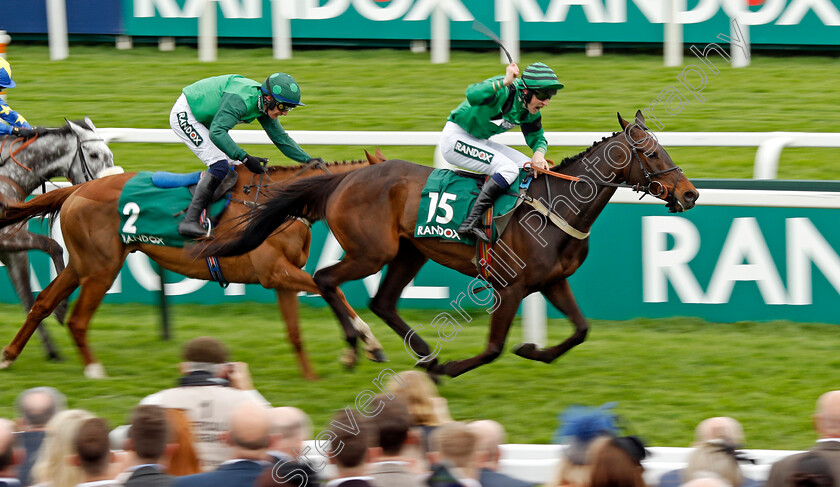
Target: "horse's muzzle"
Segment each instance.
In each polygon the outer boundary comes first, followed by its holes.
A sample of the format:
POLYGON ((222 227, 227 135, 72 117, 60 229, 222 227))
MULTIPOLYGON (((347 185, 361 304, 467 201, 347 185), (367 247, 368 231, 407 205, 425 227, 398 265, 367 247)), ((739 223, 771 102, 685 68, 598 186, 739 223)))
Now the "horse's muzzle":
POLYGON ((102 170, 97 173, 96 178, 97 179, 108 176, 120 174, 125 173, 124 169, 120 166, 112 166, 102 170))

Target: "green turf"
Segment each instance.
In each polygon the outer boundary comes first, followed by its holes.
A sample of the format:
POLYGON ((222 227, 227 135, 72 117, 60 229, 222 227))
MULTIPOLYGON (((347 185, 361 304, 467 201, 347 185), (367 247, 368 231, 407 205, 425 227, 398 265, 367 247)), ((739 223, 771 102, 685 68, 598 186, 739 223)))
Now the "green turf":
MULTIPOLYGON (((64 119, 89 115, 99 127, 168 128, 168 114, 182 87, 203 77, 235 72, 259 80, 275 70, 292 72, 302 87, 304 106, 282 120, 289 130, 382 130, 439 131, 449 111, 461 101, 466 85, 503 72, 497 51, 453 51, 449 64, 432 65, 427 54, 415 54, 405 50, 296 50, 293 60, 273 61, 270 49, 220 48, 217 63, 199 63, 195 48, 182 46, 166 54, 148 46, 121 52, 110 46, 73 46, 68 60, 50 63, 46 46, 10 45, 8 55, 18 87, 8 91, 8 101, 34 124, 60 125, 64 119)), ((835 88, 840 59, 829 57, 771 57, 757 54, 748 69, 731 69, 722 60, 719 75, 709 74, 702 103, 688 93, 677 80, 682 68, 664 67, 661 56, 608 54, 594 59, 579 53, 524 52, 521 65, 540 60, 555 68, 566 87, 543 112, 546 131, 616 131, 616 111, 630 119, 637 109, 645 108, 668 86, 679 88, 689 101, 678 115, 670 116, 657 110, 665 131, 781 131, 836 132, 838 96, 835 88)), ((670 151, 689 177, 751 178, 755 148, 675 148, 670 151)), ((117 163, 130 170, 194 170, 202 166, 182 145, 113 144, 117 163)), ((840 179, 839 149, 785 149, 780 164, 780 179, 840 179)), ((309 152, 330 159, 362 158, 362 147, 307 146, 309 152)), ((432 147, 385 147, 387 155, 431 164, 432 147)), ((256 146, 245 149, 272 159, 272 163, 288 162, 273 147, 256 146)), ((584 147, 550 149, 548 157, 560 160, 584 147)), ((700 64, 693 56, 686 56, 686 63, 700 64)), ((259 129, 257 123, 246 129, 259 129)))
MULTIPOLYGON (((613 400, 632 431, 658 446, 688 446, 697 422, 712 415, 730 415, 743 422, 749 447, 769 449, 804 449, 814 440, 810 419, 816 398, 825 390, 836 389, 838 327, 830 325, 775 323, 715 324, 692 318, 675 318, 662 320, 594 321, 587 341, 551 365, 526 361, 507 350, 497 361, 455 379, 446 379, 440 387, 455 419, 495 418, 507 427, 512 443, 548 443, 557 424, 556 415, 570 404, 598 405, 613 400)), ((83 379, 79 355, 73 350, 67 332, 50 320, 50 328, 68 360, 63 363, 45 363, 36 337, 10 370, 0 371, 4 386, 0 396, 0 417, 11 417, 14 396, 24 388, 48 383, 69 394, 71 407, 87 408, 117 424, 144 395, 174 384, 180 344, 203 333, 225 338, 235 359, 249 362, 256 386, 273 405, 296 405, 312 414, 317 429, 322 429, 333 411, 353 404, 357 393, 374 387, 372 382, 384 366, 398 371, 411 368, 413 363, 396 335, 368 312, 361 312, 387 350, 391 362, 383 366, 365 361, 353 372, 344 371, 336 361, 342 347, 338 325, 327 310, 304 307, 302 315, 305 344, 322 379, 314 385, 301 379, 275 308, 269 304, 231 304, 212 306, 175 305, 171 313, 175 337, 167 343, 159 339, 160 329, 155 307, 113 304, 101 306, 88 338, 111 378, 99 381, 83 379)), ((441 342, 443 359, 462 359, 483 349, 488 330, 488 319, 475 313, 473 322, 449 342, 441 342)), ((0 318, 5 324, 0 342, 11 339, 24 315, 13 305, 0 305, 0 318)), ((571 331, 563 319, 549 321, 549 341, 556 344, 571 331)), ((434 312, 406 310, 403 314, 409 324, 431 324, 434 312)), ((520 342, 521 330, 517 318, 509 340, 511 345, 520 342)), ((420 333, 430 341, 436 336, 420 333)))

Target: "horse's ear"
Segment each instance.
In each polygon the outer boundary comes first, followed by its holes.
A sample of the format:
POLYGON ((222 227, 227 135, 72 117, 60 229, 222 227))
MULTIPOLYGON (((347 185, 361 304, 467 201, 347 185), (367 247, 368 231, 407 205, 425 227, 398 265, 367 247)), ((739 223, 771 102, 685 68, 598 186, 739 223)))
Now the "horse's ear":
POLYGON ((373 165, 377 163, 379 161, 376 161, 372 155, 366 150, 364 150, 364 151, 366 158, 370 165, 373 165))
POLYGON ((626 120, 623 119, 619 112, 617 112, 617 115, 619 123, 623 131, 624 131, 629 124, 626 120))
POLYGON ((384 162, 386 159, 383 154, 380 148, 377 147, 375 153, 376 158, 377 156, 378 162, 384 162))
POLYGON ((641 110, 637 110, 636 114, 635 115, 635 123, 641 127, 645 127, 646 128, 644 115, 643 114, 641 110))
POLYGON ((82 136, 84 130, 80 125, 73 121, 65 119, 67 123, 67 124, 73 132, 75 134, 78 136, 82 136))
POLYGON ((96 128, 91 119, 87 116, 86 117, 85 115, 84 120, 86 123, 91 129, 95 131, 96 129, 96 128))

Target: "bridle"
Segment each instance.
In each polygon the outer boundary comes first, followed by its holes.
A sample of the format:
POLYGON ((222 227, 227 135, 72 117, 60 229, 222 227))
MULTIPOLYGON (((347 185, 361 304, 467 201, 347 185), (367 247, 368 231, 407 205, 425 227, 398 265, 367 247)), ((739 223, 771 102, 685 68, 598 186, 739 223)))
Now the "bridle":
POLYGON ((82 150, 83 144, 94 142, 105 142, 104 139, 99 138, 95 138, 83 140, 80 137, 76 136, 77 142, 77 150, 73 160, 68 168, 68 180, 73 166, 78 159, 82 167, 82 171, 85 178, 85 182, 96 179, 96 178, 91 169, 84 151, 82 150))

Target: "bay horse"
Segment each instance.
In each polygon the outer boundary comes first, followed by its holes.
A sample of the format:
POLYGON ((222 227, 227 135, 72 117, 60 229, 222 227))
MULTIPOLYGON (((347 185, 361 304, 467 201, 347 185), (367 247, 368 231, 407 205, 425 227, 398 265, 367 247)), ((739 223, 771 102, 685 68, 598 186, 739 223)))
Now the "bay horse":
MULTIPOLYGON (((0 217, 8 205, 22 202, 39 186, 56 177, 65 177, 74 185, 105 175, 122 172, 121 168, 114 166, 112 153, 102 138, 98 136, 93 122, 87 116, 84 120, 68 121, 62 128, 50 129, 28 140, 12 136, 0 137, 0 217)), ((9 277, 25 311, 29 311, 34 303, 30 277, 28 250, 41 250, 50 256, 57 274, 64 269, 63 248, 51 238, 19 228, 0 229, 0 259, 7 268, 9 277)), ((60 359, 59 354, 44 326, 39 326, 38 330, 49 359, 60 359)), ((64 322, 67 306, 66 299, 56 307, 54 314, 60 323, 64 322)))
MULTIPOLYGON (((455 376, 492 361, 500 354, 513 319, 521 301, 530 293, 539 292, 572 321, 574 333, 560 344, 542 350, 529 343, 518 346, 514 353, 526 358, 549 363, 585 340, 589 326, 574 298, 567 279, 581 266, 588 252, 588 231, 619 186, 629 186, 664 200, 671 213, 691 209, 700 194, 646 128, 640 111, 632 124, 617 115, 622 129, 579 154, 566 160, 532 182, 526 200, 543 202, 545 215, 523 203, 516 210, 495 248, 497 252, 490 278, 474 280, 468 292, 475 303, 492 304, 489 341, 484 351, 469 359, 440 363, 428 346, 397 314, 397 303, 402 291, 429 258, 469 276, 478 274, 473 260, 477 249, 467 245, 414 236, 421 193, 432 168, 394 159, 351 173, 310 178, 285 185, 255 212, 246 227, 237 233, 219 236, 200 250, 200 255, 237 255, 255 248, 279 226, 299 217, 324 219, 347 254, 338 264, 318 270, 313 277, 321 293, 341 321, 348 318, 335 293, 341 283, 369 276, 387 265, 386 274, 369 308, 397 332, 431 375, 455 376), (474 284, 481 285, 491 296, 476 298, 474 284), (558 178, 561 173, 575 181, 558 178)), ((453 315, 441 312, 437 326, 459 326, 453 315)), ((466 297, 463 292, 452 306, 466 297)), ((459 310, 463 319, 472 320, 459 310)))
MULTIPOLYGON (((121 223, 118 203, 123 187, 137 173, 126 173, 51 191, 28 202, 8 207, 5 218, 0 218, 0 228, 38 216, 60 213, 61 229, 69 255, 68 265, 38 296, 22 327, 0 356, 0 368, 8 368, 22 351, 38 324, 77 288, 81 290, 68 322, 68 327, 82 357, 87 378, 105 377, 104 368, 95 358, 87 342, 86 335, 90 320, 119 273, 128 254, 135 251, 144 253, 163 268, 192 278, 212 280, 206 261, 188 255, 186 249, 138 242, 124 244, 119 233, 121 223)), ((259 284, 274 291, 304 378, 312 380, 318 379, 303 348, 298 325, 297 292, 320 293, 312 278, 302 269, 308 258, 311 237, 308 223, 296 220, 246 255, 219 259, 219 266, 227 282, 259 284)), ((368 160, 326 164, 321 162, 301 167, 268 166, 265 176, 255 176, 242 165, 235 166, 238 178, 231 195, 231 203, 221 216, 216 231, 230 229, 258 203, 258 199, 269 188, 286 180, 318 174, 352 171, 368 165, 368 160)), ((365 341, 368 358, 375 361, 385 361, 384 351, 366 324, 340 295, 336 297, 344 305, 349 327, 365 341)), ((345 351, 341 361, 350 368, 356 361, 356 347, 345 351)))

